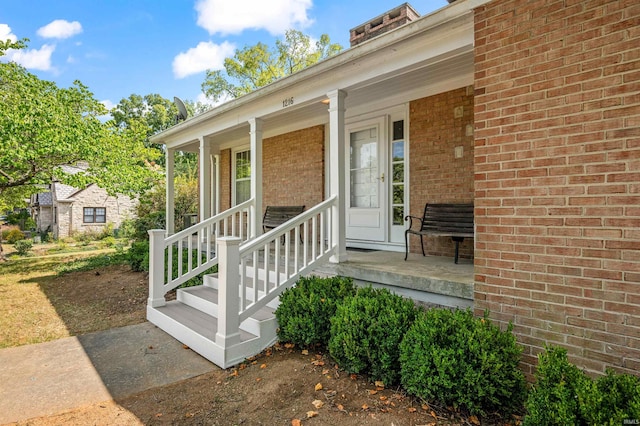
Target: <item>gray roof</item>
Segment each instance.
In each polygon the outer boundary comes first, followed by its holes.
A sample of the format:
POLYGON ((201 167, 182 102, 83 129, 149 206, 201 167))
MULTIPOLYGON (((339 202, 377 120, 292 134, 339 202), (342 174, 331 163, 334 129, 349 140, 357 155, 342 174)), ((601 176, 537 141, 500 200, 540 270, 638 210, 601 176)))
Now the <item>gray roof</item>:
POLYGON ((69 198, 77 192, 78 192, 78 189, 74 187, 60 183, 61 182, 55 182, 53 185, 55 186, 56 200, 64 200, 69 198))
POLYGON ((37 194, 37 202, 42 206, 51 206, 52 204, 52 193, 50 192, 43 192, 37 194))

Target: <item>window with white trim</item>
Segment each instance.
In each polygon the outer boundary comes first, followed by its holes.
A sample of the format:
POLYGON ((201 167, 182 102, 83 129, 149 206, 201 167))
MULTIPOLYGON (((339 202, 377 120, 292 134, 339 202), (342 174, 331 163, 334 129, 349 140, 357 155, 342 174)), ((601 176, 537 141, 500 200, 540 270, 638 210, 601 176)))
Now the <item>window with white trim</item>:
POLYGON ((234 157, 234 204, 237 205, 250 199, 251 195, 251 163, 250 150, 245 150, 243 151, 236 151, 234 157))
POLYGON ((83 207, 83 223, 106 223, 106 208, 102 207, 83 207))

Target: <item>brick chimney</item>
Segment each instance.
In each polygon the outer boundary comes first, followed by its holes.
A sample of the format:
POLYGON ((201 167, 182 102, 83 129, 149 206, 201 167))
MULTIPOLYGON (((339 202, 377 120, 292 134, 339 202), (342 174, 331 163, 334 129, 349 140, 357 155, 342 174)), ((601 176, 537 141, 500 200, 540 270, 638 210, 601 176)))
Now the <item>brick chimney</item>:
POLYGON ((415 20, 420 16, 410 4, 405 3, 369 21, 350 30, 350 46, 352 47, 372 38, 401 26, 415 20))

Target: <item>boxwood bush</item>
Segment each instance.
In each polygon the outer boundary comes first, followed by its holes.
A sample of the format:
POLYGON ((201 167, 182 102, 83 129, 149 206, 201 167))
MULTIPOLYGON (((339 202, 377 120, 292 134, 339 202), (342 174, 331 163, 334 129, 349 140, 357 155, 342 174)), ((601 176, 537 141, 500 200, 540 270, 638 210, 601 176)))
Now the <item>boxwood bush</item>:
POLYGON ((278 336, 280 341, 293 343, 298 346, 305 347, 316 345, 327 346, 330 335, 330 319, 335 313, 337 304, 349 296, 353 296, 356 291, 352 278, 340 277, 321 278, 314 276, 300 278, 294 287, 286 289, 280 296, 280 303, 275 312, 276 317, 279 323, 278 336))
POLYGON ((540 356, 535 376, 536 382, 528 397, 526 404, 527 414, 523 421, 524 426, 543 425, 621 425, 626 420, 640 420, 640 378, 630 375, 618 374, 608 369, 606 376, 594 380, 568 361, 566 349, 557 347, 548 347, 540 356))
POLYGON ((399 362, 399 345, 408 329, 411 325, 418 311, 412 301, 391 293, 386 289, 375 289, 367 287, 358 289, 357 294, 347 299, 338 306, 335 316, 331 320, 331 336, 329 342, 329 352, 340 367, 351 373, 367 373, 372 380, 382 380, 387 386, 398 382, 400 373, 399 362))
POLYGON ((521 408, 526 396, 526 382, 523 374, 518 368, 522 349, 517 344, 510 328, 504 333, 486 317, 477 319, 470 310, 434 309, 421 313, 408 331, 400 346, 401 382, 408 392, 423 399, 466 410, 475 415, 485 415, 489 413, 511 413, 521 408))

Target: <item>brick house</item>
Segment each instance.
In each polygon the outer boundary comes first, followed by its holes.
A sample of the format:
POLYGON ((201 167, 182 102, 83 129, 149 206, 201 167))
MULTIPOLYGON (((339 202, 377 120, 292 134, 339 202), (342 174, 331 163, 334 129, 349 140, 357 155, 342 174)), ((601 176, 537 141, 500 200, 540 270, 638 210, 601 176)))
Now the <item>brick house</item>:
MULTIPOLYGON (((52 232, 55 238, 63 238, 71 236, 77 233, 83 234, 85 233, 98 234, 108 225, 118 228, 125 219, 134 218, 137 201, 125 195, 111 196, 102 188, 94 184, 89 185, 82 189, 77 188, 54 181, 49 187, 49 191, 38 193, 31 196, 29 205, 32 217, 36 223, 36 232, 52 232)), ((70 166, 65 166, 68 172, 74 172, 70 166)))
MULTIPOLYGON (((176 150, 200 153, 200 217, 206 220, 250 200, 252 236, 257 238, 261 215, 266 205, 304 205, 309 208, 332 198, 332 262, 347 262, 347 247, 391 252, 404 251, 405 214, 420 215, 426 202, 474 202, 476 237, 461 244, 461 257, 473 260, 473 306, 478 315, 489 309, 491 318, 503 325, 513 321, 518 341, 524 345, 524 369, 530 373, 546 343, 564 346, 578 366, 598 375, 607 367, 636 374, 640 369, 640 51, 640 6, 634 1, 460 0, 421 18, 407 3, 351 30, 352 47, 330 59, 185 121, 151 138, 167 147, 167 234, 172 235, 173 157, 176 150)), ((453 245, 448 238, 429 238, 424 247, 430 255, 452 257, 453 245)), ((150 312, 164 305, 164 299, 150 295, 150 312)), ((411 242, 411 253, 421 252, 417 239, 411 242)), ((188 333, 180 327, 174 336, 188 333)))

